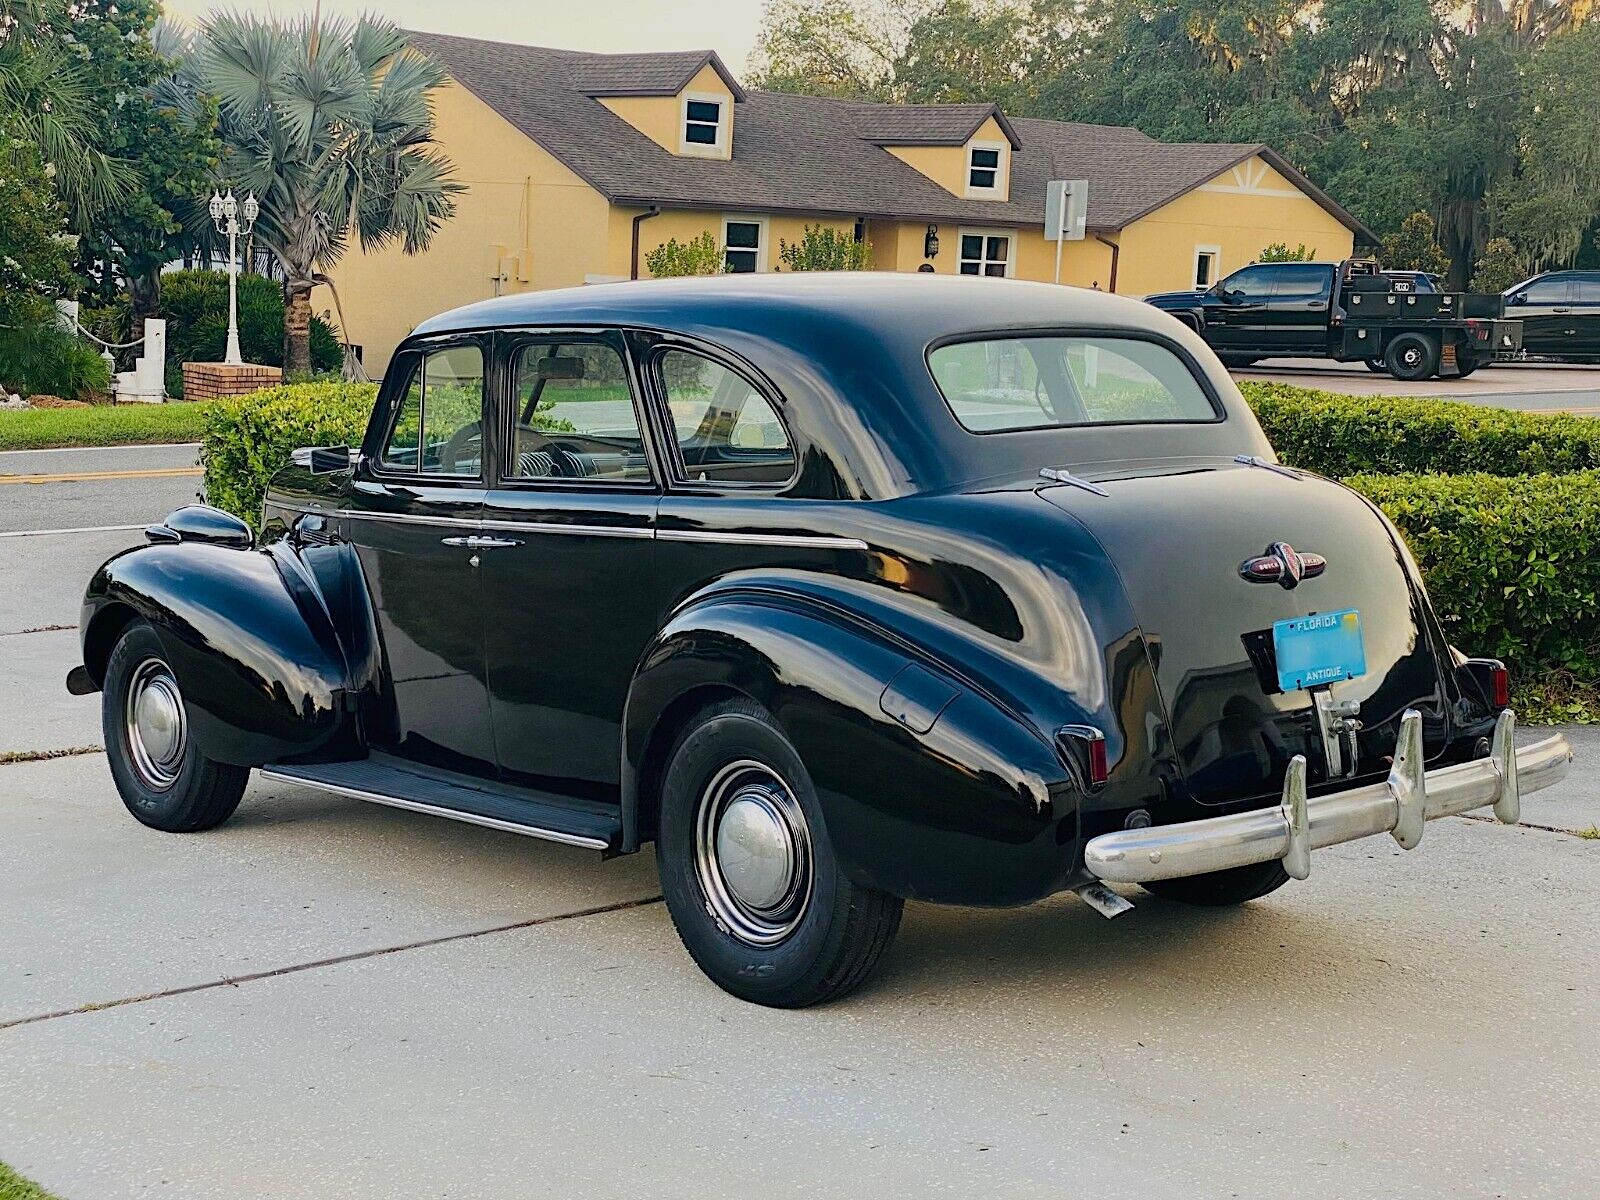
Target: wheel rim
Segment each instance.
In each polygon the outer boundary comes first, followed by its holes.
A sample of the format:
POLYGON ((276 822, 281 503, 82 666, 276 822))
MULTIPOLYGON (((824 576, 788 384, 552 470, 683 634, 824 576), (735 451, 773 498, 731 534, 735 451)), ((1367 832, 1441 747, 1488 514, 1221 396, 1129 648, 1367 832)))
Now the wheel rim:
POLYGON ((808 823, 792 789, 774 770, 755 760, 739 760, 720 769, 703 790, 696 817, 694 852, 696 873, 710 913, 723 929, 738 940, 754 946, 775 946, 793 933, 807 911, 813 884, 812 855, 808 823))
POLYGON ((1409 368, 1414 368, 1420 364, 1422 358, 1421 351, 1414 347, 1407 346, 1402 352, 1401 357, 1401 361, 1403 365, 1409 368))
POLYGON ((127 690, 124 725, 132 764, 143 782, 154 790, 166 790, 175 783, 179 775, 187 741, 187 724, 181 693, 169 667, 158 658, 144 660, 135 670, 127 690))

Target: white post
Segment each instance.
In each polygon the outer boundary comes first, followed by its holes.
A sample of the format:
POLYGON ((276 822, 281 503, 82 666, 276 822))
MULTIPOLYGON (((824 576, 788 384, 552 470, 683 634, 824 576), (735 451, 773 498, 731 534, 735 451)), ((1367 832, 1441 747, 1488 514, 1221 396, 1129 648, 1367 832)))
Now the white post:
POLYGON ((1064 188, 1058 208, 1058 224, 1056 240, 1054 281, 1058 286, 1060 282, 1062 256, 1067 217, 1068 201, 1068 193, 1064 188))
POLYGON ((239 344, 237 317, 237 287, 238 267, 236 253, 236 244, 239 227, 231 213, 228 218, 227 229, 229 240, 229 324, 225 362, 229 364, 242 364, 242 357, 239 344))

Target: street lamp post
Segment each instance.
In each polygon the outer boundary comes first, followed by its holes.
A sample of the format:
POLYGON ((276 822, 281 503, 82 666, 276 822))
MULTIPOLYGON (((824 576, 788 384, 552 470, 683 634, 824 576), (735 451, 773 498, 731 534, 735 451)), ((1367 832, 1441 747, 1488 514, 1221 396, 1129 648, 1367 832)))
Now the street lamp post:
POLYGON ((239 344, 237 316, 237 239, 241 233, 248 234, 259 215, 259 205, 252 193, 240 204, 231 190, 224 196, 215 191, 209 203, 209 213, 219 234, 226 234, 229 240, 228 274, 229 278, 229 320, 226 352, 224 362, 237 365, 243 362, 239 344), (242 215, 243 223, 238 219, 242 215))

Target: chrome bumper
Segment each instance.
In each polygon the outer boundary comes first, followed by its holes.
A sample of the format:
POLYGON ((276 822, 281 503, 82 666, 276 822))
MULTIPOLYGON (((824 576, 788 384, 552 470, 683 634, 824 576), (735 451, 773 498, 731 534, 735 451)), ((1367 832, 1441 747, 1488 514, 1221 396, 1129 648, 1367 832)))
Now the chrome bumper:
POLYGON ((1403 716, 1391 771, 1387 781, 1307 799, 1305 756, 1294 756, 1286 774, 1281 804, 1275 807, 1169 825, 1122 830, 1097 836, 1085 848, 1086 869, 1103 881, 1137 883, 1198 875, 1279 859, 1293 878, 1309 876, 1311 850, 1388 832, 1407 850, 1419 844, 1426 821, 1492 805, 1497 819, 1510 825, 1519 819, 1521 794, 1550 786, 1565 776, 1573 754, 1564 736, 1556 735, 1517 751, 1513 743, 1514 717, 1508 709, 1497 721, 1489 757, 1428 771, 1424 769, 1421 715, 1410 709, 1403 716))

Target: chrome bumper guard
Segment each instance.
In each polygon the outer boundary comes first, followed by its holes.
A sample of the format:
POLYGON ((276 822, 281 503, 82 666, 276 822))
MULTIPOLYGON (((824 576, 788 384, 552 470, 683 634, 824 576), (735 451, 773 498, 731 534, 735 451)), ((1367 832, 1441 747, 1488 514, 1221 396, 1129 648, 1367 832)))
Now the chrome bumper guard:
POLYGON ((1097 836, 1085 848, 1086 869, 1102 881, 1136 883, 1193 876, 1279 859, 1290 876, 1304 880, 1310 873, 1310 851, 1387 832, 1406 850, 1420 843, 1426 821, 1492 805, 1498 820, 1513 825, 1520 816, 1520 795, 1552 785, 1565 776, 1573 753, 1564 736, 1556 735, 1519 750, 1514 745, 1514 716, 1509 710, 1502 712, 1496 724, 1489 757, 1426 771, 1423 760, 1422 717, 1416 710, 1407 710, 1402 719, 1391 771, 1387 781, 1307 799, 1305 757, 1297 755, 1290 761, 1279 806, 1175 824, 1122 830, 1097 836))

